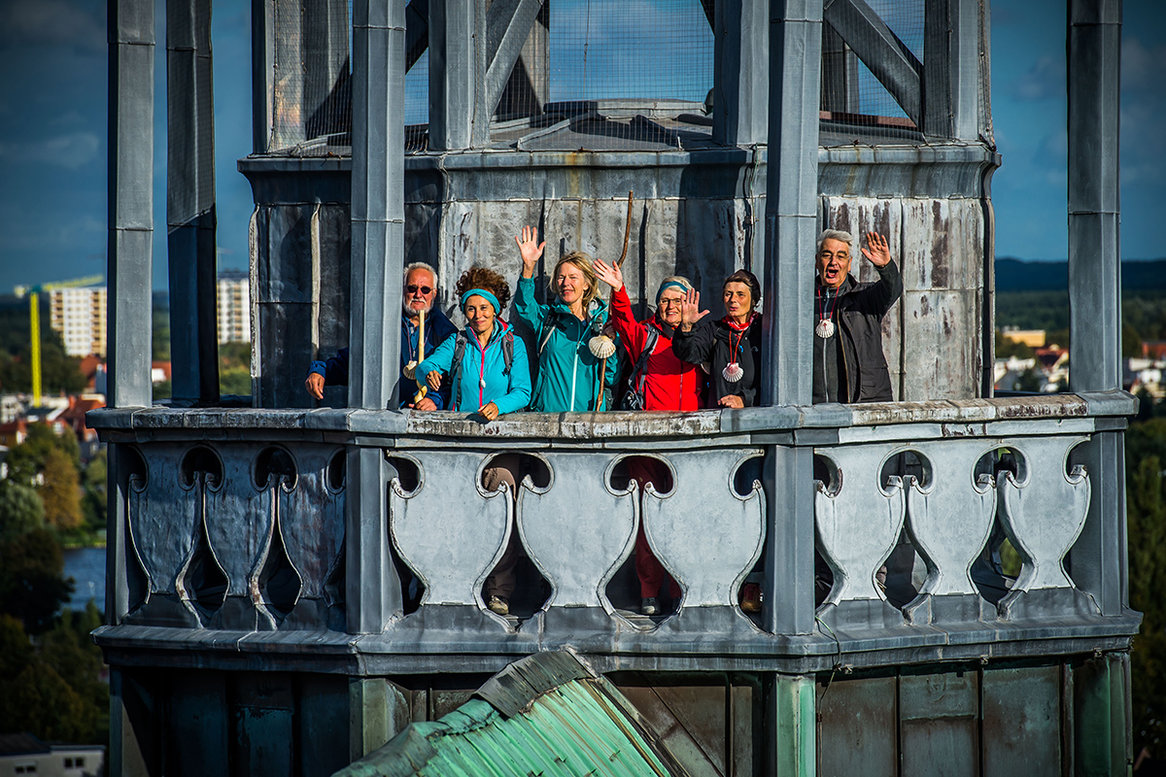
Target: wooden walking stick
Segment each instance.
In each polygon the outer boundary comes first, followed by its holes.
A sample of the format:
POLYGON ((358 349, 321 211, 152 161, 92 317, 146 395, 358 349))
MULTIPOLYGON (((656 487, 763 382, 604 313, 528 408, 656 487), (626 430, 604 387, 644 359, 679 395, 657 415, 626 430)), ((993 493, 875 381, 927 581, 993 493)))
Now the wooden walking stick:
MULTIPOLYGON (((588 345, 592 353, 603 361, 601 368, 598 392, 596 403, 596 410, 600 409, 604 391, 604 382, 607 359, 615 354, 616 348, 614 341, 606 335, 601 333, 591 338, 588 345)), ((634 196, 634 191, 629 191, 627 202, 624 237, 622 251, 620 256, 615 265, 621 268, 626 258, 629 245, 634 196)), ((610 301, 607 306, 610 310, 610 301)))

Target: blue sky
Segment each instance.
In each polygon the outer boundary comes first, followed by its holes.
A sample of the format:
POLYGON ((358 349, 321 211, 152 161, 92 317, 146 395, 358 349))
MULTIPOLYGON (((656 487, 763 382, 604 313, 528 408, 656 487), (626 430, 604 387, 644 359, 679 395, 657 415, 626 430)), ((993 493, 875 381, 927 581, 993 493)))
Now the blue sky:
MULTIPOLYGON (((15 284, 47 282, 104 272, 106 243, 106 153, 107 50, 104 0, 0 0, 0 208, 6 232, 0 244, 0 293, 8 293, 15 284)), ((1065 8, 1064 0, 992 0, 992 100, 996 140, 1005 162, 992 181, 997 225, 996 255, 1036 259, 1063 259, 1066 253, 1064 86, 1065 8)), ((1158 229, 1166 163, 1166 89, 1160 72, 1166 59, 1166 5, 1159 0, 1124 0, 1122 117, 1122 253, 1127 260, 1166 256, 1158 229)), ((247 224, 253 206, 248 185, 236 168, 236 160, 250 152, 249 3, 218 3, 214 18, 219 258, 221 268, 247 268, 247 224)), ((165 288, 165 182, 159 174, 156 198, 155 287, 165 288)), ((156 160, 159 173, 163 168, 165 107, 159 103, 156 160)), ((619 0, 657 10, 684 7, 682 0, 619 0)), ((590 35, 603 35, 616 14, 594 13, 590 35)), ((164 76, 164 50, 160 31, 159 76, 164 76)), ((629 52, 644 48, 631 37, 626 41, 629 52)), ((561 0, 562 20, 570 0, 561 0)), ((640 70, 631 60, 621 65, 640 70)))

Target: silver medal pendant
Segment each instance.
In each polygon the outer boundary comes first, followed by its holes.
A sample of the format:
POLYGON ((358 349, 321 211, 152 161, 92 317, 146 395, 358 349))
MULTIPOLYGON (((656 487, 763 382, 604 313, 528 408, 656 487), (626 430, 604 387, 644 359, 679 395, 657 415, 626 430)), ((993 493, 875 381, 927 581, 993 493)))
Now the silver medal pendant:
POLYGON ((722 371, 722 375, 727 382, 734 383, 740 381, 744 374, 744 372, 740 365, 736 362, 730 362, 722 371))
POLYGON ((815 333, 820 338, 827 339, 833 336, 835 331, 835 326, 832 320, 828 319, 821 319, 815 327, 815 333))

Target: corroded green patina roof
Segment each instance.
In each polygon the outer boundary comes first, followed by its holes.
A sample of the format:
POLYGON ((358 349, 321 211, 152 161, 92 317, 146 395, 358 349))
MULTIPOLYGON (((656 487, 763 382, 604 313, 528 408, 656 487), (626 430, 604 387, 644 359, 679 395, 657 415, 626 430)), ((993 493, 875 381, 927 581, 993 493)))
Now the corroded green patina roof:
POLYGON ((338 773, 344 777, 511 777, 637 777, 688 774, 654 736, 648 725, 624 696, 604 679, 593 674, 570 653, 543 653, 516 662, 487 682, 473 699, 435 722, 414 723, 383 747, 338 773))

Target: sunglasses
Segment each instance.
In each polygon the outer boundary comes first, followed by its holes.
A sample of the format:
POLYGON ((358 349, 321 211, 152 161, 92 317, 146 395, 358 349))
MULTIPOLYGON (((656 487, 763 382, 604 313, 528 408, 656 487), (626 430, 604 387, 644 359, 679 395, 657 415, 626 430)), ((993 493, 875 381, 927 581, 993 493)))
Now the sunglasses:
POLYGON ((420 291, 422 295, 429 295, 433 289, 429 286, 421 286, 414 284, 410 284, 405 287, 408 293, 413 294, 420 291))

